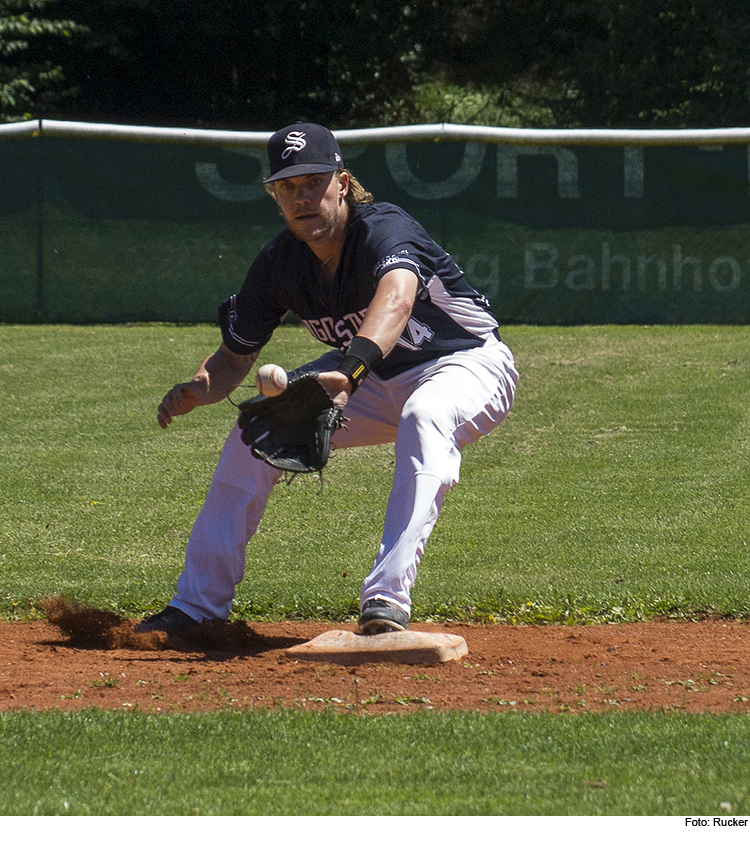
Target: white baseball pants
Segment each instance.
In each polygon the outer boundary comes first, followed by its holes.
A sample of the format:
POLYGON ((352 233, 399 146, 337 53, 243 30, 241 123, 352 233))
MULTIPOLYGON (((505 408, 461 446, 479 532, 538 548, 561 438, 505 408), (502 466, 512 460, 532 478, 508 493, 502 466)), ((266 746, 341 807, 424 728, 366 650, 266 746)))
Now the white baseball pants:
MULTIPOLYGON (((334 433, 336 449, 395 442, 395 469, 392 489, 388 501, 381 544, 373 565, 361 588, 360 603, 375 597, 387 600, 409 613, 411 606, 410 594, 425 545, 437 519, 447 490, 458 482, 462 448, 490 432, 511 410, 518 378, 510 349, 492 335, 482 347, 455 353, 421 365, 385 381, 371 373, 346 405, 347 426, 334 433)), ((172 603, 197 621, 228 618, 237 586, 244 576, 246 546, 258 527, 272 490, 283 474, 252 456, 250 449, 242 443, 237 425, 227 439, 202 510, 196 520, 187 546, 185 563, 172 603)), ((333 350, 306 368, 335 369, 342 356, 333 350)))

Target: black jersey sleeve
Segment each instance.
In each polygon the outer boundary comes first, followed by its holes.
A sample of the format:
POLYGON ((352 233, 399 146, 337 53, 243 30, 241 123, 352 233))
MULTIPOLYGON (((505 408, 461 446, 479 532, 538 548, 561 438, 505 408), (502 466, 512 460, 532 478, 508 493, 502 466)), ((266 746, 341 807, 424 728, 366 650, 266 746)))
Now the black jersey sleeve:
POLYGON ((287 309, 274 293, 273 286, 269 273, 268 253, 264 250, 254 261, 239 292, 222 302, 219 308, 219 323, 224 344, 232 351, 238 354, 245 355, 257 352, 267 343, 282 320, 287 309))

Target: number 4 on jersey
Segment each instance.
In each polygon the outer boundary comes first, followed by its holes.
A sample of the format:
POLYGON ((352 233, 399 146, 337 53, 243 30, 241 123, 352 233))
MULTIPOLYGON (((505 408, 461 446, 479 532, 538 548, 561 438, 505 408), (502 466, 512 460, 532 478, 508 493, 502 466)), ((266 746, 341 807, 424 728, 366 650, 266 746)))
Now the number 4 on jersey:
POLYGON ((434 337, 434 332, 430 327, 423 323, 412 317, 408 322, 405 329, 398 342, 399 345, 412 349, 419 349, 425 342, 429 342, 434 337))

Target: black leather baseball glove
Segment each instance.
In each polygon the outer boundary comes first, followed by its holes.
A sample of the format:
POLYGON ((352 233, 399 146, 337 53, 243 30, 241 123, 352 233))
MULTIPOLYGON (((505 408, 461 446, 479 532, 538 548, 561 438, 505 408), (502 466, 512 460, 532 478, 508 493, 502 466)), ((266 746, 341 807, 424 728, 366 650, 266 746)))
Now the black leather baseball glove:
POLYGON ((332 434, 343 425, 344 417, 341 409, 335 406, 329 393, 317 378, 317 372, 307 372, 291 380, 283 393, 272 397, 258 395, 239 404, 238 422, 243 442, 250 447, 253 455, 275 468, 294 473, 320 472, 328 462, 332 434))

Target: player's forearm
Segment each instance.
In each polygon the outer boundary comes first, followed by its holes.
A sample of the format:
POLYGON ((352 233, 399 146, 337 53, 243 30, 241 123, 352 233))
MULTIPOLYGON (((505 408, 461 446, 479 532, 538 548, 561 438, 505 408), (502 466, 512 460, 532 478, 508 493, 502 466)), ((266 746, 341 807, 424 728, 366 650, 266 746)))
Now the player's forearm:
MULTIPOLYGON (((412 272, 401 269, 396 269, 386 274, 381 280, 368 309, 360 329, 349 345, 338 370, 349 382, 348 395, 357 389, 374 366, 394 348, 410 317, 417 289, 418 279, 412 272)), ((330 391, 338 385, 325 384, 330 391)), ((341 397, 335 393, 337 401, 341 397)))
POLYGON ((386 274, 381 281, 366 314, 357 336, 366 338, 377 344, 384 357, 391 351, 398 341, 410 317, 416 294, 418 281, 416 276, 409 271, 400 269, 386 274))
POLYGON ((368 320, 367 315, 358 333, 358 336, 367 338, 378 345, 384 357, 394 348, 408 321, 411 311, 410 307, 406 309, 392 309, 385 315, 368 320))
POLYGON ((203 361, 193 377, 193 382, 200 387, 201 404, 211 404, 221 401, 237 388, 247 376, 253 364, 257 359, 258 353, 246 356, 235 355, 223 346, 203 361))

